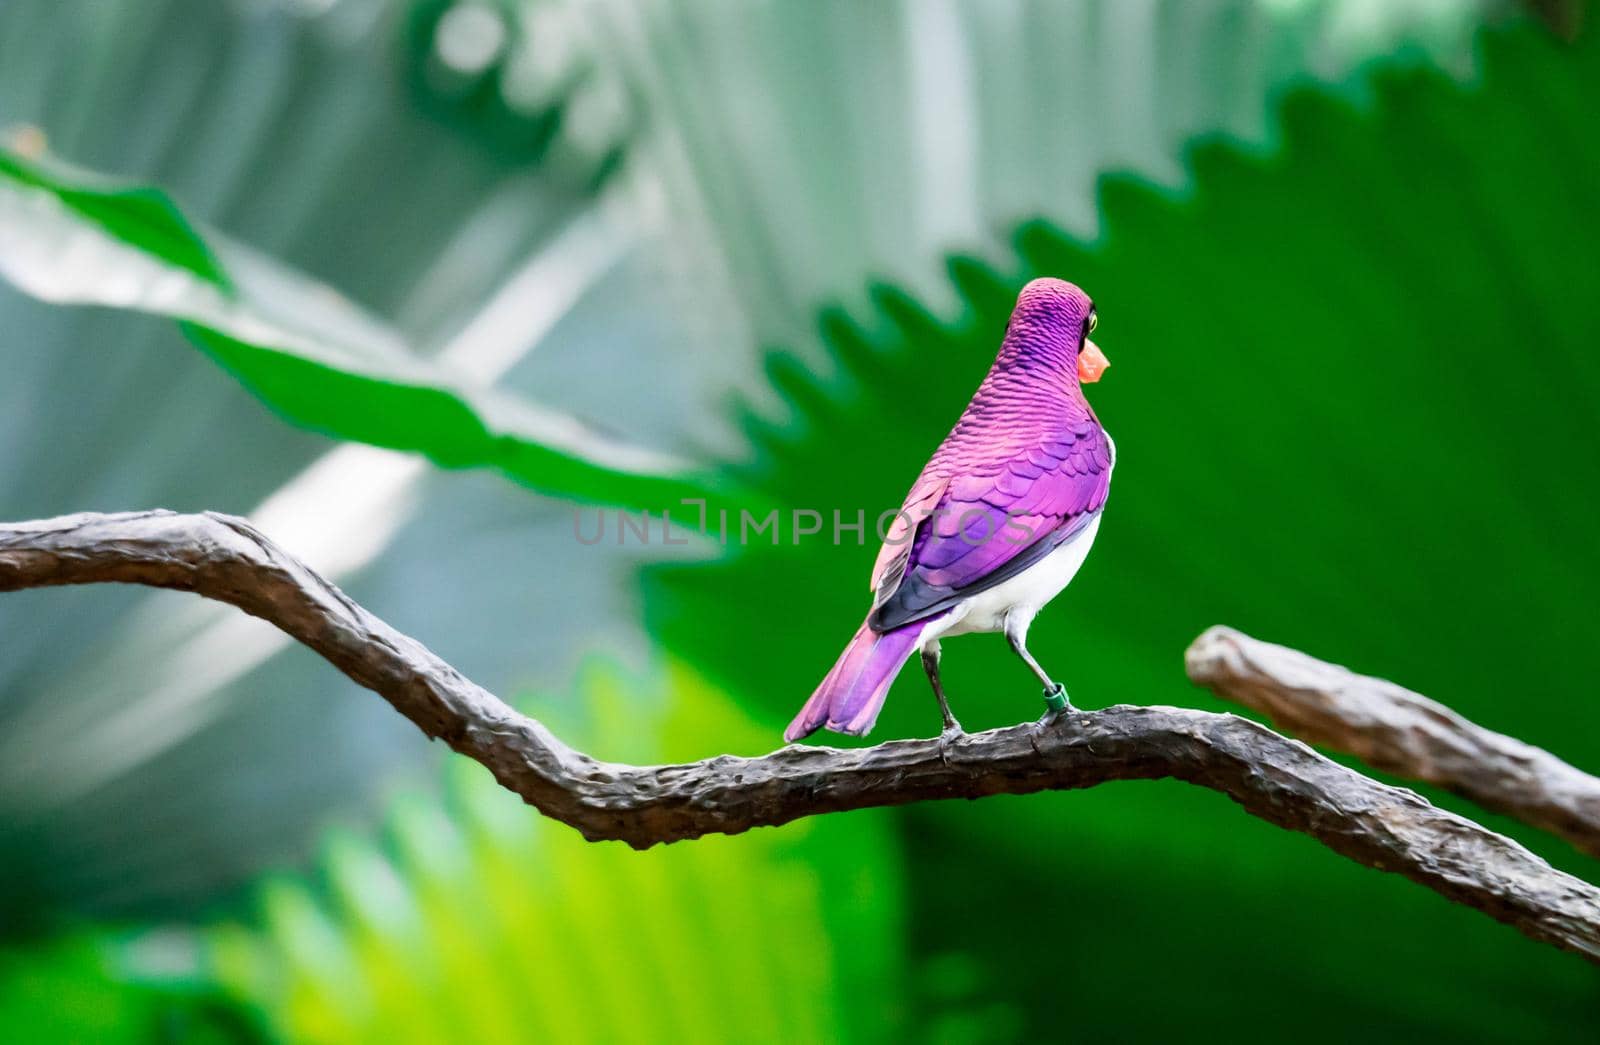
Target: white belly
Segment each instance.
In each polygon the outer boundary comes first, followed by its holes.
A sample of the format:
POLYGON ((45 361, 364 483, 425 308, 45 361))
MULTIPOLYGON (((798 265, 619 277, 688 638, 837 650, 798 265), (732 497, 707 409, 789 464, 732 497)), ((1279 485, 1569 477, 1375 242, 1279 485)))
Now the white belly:
POLYGON ((1081 532, 1037 563, 1015 576, 976 595, 952 609, 949 615, 929 625, 918 639, 918 648, 941 637, 980 632, 998 632, 1004 629, 1007 615, 1022 616, 1024 624, 1069 584, 1084 562, 1098 532, 1101 517, 1097 514, 1081 532))

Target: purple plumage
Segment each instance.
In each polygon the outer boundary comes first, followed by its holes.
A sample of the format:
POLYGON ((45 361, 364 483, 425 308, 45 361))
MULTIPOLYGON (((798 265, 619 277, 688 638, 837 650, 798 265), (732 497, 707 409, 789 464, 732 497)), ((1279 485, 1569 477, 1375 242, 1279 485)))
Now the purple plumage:
POLYGON ((1041 278, 1023 288, 995 362, 962 415, 912 487, 873 571, 873 608, 835 666, 785 732, 794 741, 822 728, 861 736, 872 729, 892 681, 910 655, 920 649, 948 728, 956 728, 937 678, 938 638, 970 631, 1003 631, 1048 689, 1060 690, 1025 652, 1025 633, 1034 613, 1070 580, 1093 538, 1108 493, 1113 457, 1113 446, 1083 394, 1080 382, 1097 380, 1107 362, 1087 336, 1095 321, 1091 299, 1071 283, 1041 278))
POLYGON ((889 687, 913 649, 922 626, 919 622, 884 633, 876 632, 864 621, 835 665, 786 731, 785 737, 792 742, 823 727, 839 733, 862 735, 871 730, 880 712, 889 687))

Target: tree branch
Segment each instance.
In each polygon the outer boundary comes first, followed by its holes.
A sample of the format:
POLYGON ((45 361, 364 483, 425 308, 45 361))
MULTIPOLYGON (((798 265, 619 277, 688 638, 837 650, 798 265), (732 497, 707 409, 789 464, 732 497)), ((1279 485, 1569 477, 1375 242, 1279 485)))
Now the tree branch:
POLYGON ((84 514, 0 527, 0 591, 79 583, 122 582, 196 592, 271 622, 390 703, 425 732, 486 766, 501 784, 547 815, 573 826, 590 840, 620 840, 638 848, 716 833, 734 833, 818 814, 920 801, 1091 787, 1104 781, 1172 777, 1225 793, 1261 819, 1311 836, 1360 864, 1398 873, 1549 943, 1600 963, 1600 890, 1553 868, 1515 842, 1431 805, 1413 792, 1378 784, 1246 719, 1173 708, 1120 706, 961 738, 891 742, 860 751, 791 746, 759 758, 718 757, 684 765, 638 767, 601 762, 566 746, 538 722, 516 712, 419 645, 376 618, 238 518, 147 512, 110 515, 84 514))
POLYGON ((1228 628, 1213 627, 1199 637, 1185 654, 1189 678, 1221 695, 1269 716, 1276 725, 1310 742, 1356 756, 1374 768, 1443 787, 1562 837, 1590 856, 1600 856, 1600 781, 1541 749, 1477 725, 1444 706, 1386 680, 1356 674, 1289 648, 1263 642, 1228 628))

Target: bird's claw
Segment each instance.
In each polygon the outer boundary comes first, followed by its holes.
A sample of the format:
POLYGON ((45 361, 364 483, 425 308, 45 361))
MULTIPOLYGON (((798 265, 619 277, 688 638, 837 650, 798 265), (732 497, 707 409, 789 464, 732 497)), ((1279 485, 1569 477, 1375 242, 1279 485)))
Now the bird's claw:
POLYGON ((949 765, 949 751, 952 745, 965 738, 966 734, 958 722, 951 718, 944 726, 938 739, 941 760, 949 765))

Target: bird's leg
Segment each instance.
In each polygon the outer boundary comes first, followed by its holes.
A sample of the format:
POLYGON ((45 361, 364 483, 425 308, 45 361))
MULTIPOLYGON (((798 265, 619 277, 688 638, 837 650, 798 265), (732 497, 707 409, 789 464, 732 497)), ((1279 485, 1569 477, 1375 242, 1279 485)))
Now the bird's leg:
POLYGON ((924 646, 921 653, 921 661, 939 705, 943 721, 943 734, 962 734, 962 728, 951 712, 938 672, 941 651, 937 640, 932 640, 924 646))
POLYGON ((1008 616, 1005 625, 1005 633, 1011 647, 1035 675, 1044 687, 1044 699, 1047 709, 1046 715, 1051 716, 1063 712, 1076 710, 1070 702, 1063 686, 1050 678, 1026 648, 1026 633, 1029 620, 1025 619, 1018 620, 1008 616))

